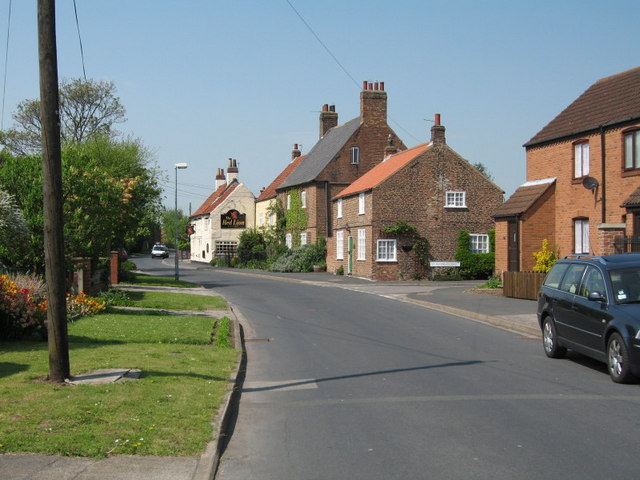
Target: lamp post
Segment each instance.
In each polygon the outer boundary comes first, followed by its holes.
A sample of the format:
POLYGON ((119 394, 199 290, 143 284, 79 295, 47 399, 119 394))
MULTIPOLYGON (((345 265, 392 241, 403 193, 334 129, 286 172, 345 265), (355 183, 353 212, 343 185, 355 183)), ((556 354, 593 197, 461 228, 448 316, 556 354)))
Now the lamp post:
POLYGON ((175 166, 175 256, 175 282, 179 282, 179 260, 178 256, 179 252, 178 245, 178 230, 179 226, 178 215, 178 208, 177 204, 178 192, 178 185, 177 181, 178 169, 186 169, 188 165, 185 163, 176 163, 175 166))

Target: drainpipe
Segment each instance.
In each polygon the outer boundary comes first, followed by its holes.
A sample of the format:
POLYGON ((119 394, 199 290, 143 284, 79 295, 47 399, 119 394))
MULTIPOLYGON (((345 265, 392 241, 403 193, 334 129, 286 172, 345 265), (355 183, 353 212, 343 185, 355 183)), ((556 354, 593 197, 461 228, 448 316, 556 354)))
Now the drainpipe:
POLYGON ((606 157, 605 130, 603 125, 600 126, 601 148, 601 193, 602 197, 601 206, 601 223, 606 223, 606 157))
POLYGON ((325 181, 325 203, 326 207, 325 230, 326 228, 325 238, 328 238, 332 235, 330 230, 331 226, 330 221, 331 223, 331 218, 332 212, 330 199, 329 188, 329 181, 325 181))

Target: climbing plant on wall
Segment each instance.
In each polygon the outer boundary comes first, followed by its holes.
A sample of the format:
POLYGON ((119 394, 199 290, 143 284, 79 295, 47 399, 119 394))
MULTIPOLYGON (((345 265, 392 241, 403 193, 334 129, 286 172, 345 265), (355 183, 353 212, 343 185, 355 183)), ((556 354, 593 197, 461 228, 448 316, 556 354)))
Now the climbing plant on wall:
POLYGON ((292 237, 292 247, 295 248, 300 246, 300 233, 304 231, 307 227, 307 214, 304 208, 302 208, 301 190, 295 189, 288 191, 290 197, 290 202, 288 202, 288 208, 285 209, 286 227, 287 232, 291 233, 292 237))

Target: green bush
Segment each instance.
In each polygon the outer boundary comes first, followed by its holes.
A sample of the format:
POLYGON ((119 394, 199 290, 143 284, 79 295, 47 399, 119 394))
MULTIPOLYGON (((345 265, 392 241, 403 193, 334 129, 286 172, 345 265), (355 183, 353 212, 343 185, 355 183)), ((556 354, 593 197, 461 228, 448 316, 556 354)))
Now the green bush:
POLYGON ((121 280, 130 281, 133 277, 133 270, 137 270, 137 266, 132 260, 126 260, 119 263, 119 277, 121 280))
POLYGON ((495 254, 494 250, 495 242, 495 231, 489 231, 490 253, 471 253, 471 237, 469 232, 462 230, 459 235, 458 240, 458 247, 456 252, 455 259, 461 263, 459 271, 460 275, 463 279, 487 279, 492 275, 495 269, 495 254))
POLYGON ((119 289, 111 289, 101 293, 98 298, 108 306, 133 306, 133 301, 128 297, 127 292, 119 289))
POLYGON ((255 229, 248 229, 243 231, 240 235, 237 254, 239 265, 244 265, 251 261, 265 261, 267 258, 267 248, 264 236, 262 233, 255 229))
POLYGON ((315 244, 308 244, 296 249, 290 250, 273 262, 270 268, 271 271, 278 272, 311 272, 314 265, 326 265, 326 241, 321 237, 315 244))

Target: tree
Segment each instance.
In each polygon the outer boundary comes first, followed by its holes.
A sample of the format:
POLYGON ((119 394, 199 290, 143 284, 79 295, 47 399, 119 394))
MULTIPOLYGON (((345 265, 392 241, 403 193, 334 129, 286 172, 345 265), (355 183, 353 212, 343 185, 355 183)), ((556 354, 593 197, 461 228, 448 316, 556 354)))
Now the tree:
POLYGON ((487 178, 492 181, 495 179, 488 169, 483 163, 479 162, 473 164, 474 169, 475 168, 482 174, 487 178))
POLYGON ((10 248, 27 238, 28 233, 28 228, 24 216, 15 203, 13 197, 0 188, 0 257, 2 254, 1 250, 10 248))
MULTIPOLYGON (((74 143, 80 143, 96 136, 100 136, 114 139, 117 133, 113 128, 113 124, 125 122, 125 110, 116 94, 116 89, 113 82, 76 79, 69 81, 63 81, 59 87, 60 105, 61 139, 63 146, 74 143)), ((41 141, 40 104, 39 100, 27 99, 19 104, 13 118, 17 124, 15 128, 0 131, 0 145, 5 146, 8 151, 17 156, 22 156, 41 152, 41 141)))
MULTIPOLYGON (((113 249, 129 247, 141 236, 148 236, 159 214, 161 190, 158 185, 158 171, 148 166, 148 153, 138 142, 131 140, 117 142, 106 138, 96 137, 81 144, 72 144, 63 149, 62 162, 64 208, 65 250, 66 256, 81 256, 96 259, 113 249)), ((42 175, 39 156, 32 155, 21 158, 5 155, 6 160, 0 169, 0 186, 13 195, 17 206, 22 210, 31 233, 26 240, 10 250, 0 250, 0 258, 12 265, 42 272, 44 261, 44 239, 42 209, 42 175)))
POLYGON ((183 213, 182 209, 178 209, 177 214, 177 223, 176 220, 176 211, 173 209, 166 209, 161 214, 162 236, 162 242, 169 245, 174 245, 176 237, 176 222, 177 224, 178 249, 183 250, 190 250, 190 240, 189 236, 186 232, 186 229, 189 223, 189 217, 183 213))

